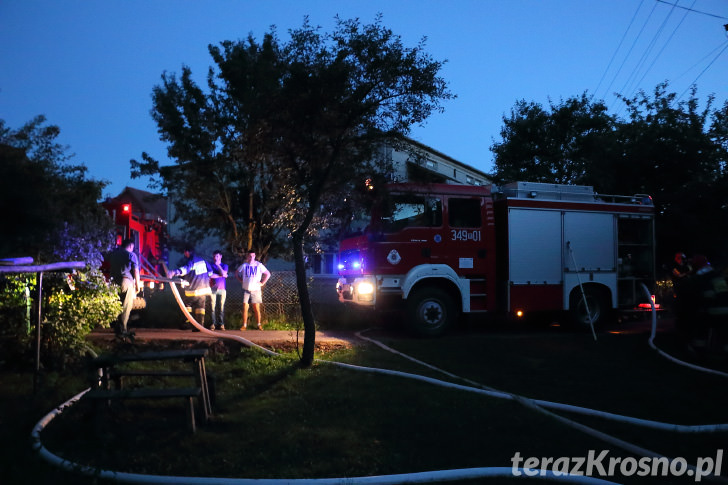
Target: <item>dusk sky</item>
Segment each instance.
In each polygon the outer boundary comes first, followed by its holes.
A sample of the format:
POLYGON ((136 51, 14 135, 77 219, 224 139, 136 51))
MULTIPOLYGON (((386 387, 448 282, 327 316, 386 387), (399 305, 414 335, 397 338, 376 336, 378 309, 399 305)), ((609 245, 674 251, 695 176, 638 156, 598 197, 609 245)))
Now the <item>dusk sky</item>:
POLYGON ((689 85, 696 83, 701 101, 714 93, 719 106, 728 98, 728 0, 339 0, 257 1, 127 0, 84 1, 76 0, 0 0, 0 118, 15 130, 40 113, 61 129, 60 143, 68 145, 76 163, 88 166, 88 177, 110 182, 103 195, 116 196, 126 185, 147 190, 146 180, 131 180, 128 161, 145 151, 167 164, 166 145, 160 141, 150 113, 152 88, 159 83, 163 72, 180 73, 183 65, 189 66, 202 87, 209 66, 213 65, 207 45, 254 36, 258 40, 275 25, 282 42, 288 41, 288 30, 302 26, 304 16, 327 32, 333 29, 335 15, 371 23, 380 12, 385 26, 401 36, 406 46, 413 47, 425 35, 427 51, 437 60, 448 60, 441 74, 458 99, 446 102, 444 114, 435 114, 421 127, 415 127, 411 137, 453 158, 486 172, 492 170, 491 143, 500 139, 502 119, 520 99, 545 104, 585 93, 605 100, 613 114, 626 114, 613 93, 633 96, 640 88, 651 93, 659 82, 669 81, 669 89, 687 100, 689 85))

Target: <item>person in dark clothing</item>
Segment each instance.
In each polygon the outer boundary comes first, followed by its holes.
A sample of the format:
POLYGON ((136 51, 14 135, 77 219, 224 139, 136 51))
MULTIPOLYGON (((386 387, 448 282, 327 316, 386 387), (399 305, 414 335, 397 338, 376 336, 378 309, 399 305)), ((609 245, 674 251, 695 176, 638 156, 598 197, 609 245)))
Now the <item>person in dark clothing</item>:
POLYGON ((674 309, 677 320, 678 330, 684 330, 680 327, 684 325, 690 311, 690 307, 685 303, 689 299, 689 295, 683 294, 686 290, 686 285, 688 280, 692 273, 690 264, 686 255, 681 252, 677 252, 674 257, 670 270, 670 275, 673 285, 674 309))
MULTIPOLYGON (((184 277, 189 283, 184 290, 184 300, 187 311, 192 314, 195 319, 200 325, 204 325, 205 315, 205 304, 207 296, 211 295, 210 280, 210 273, 212 269, 206 260, 196 255, 193 247, 189 246, 184 249, 184 255, 186 259, 186 263, 178 269, 168 273, 168 277, 180 276, 184 277)), ((193 331, 200 331, 197 329, 193 326, 193 331)))
POLYGON ((116 323, 115 330, 117 334, 124 335, 128 334, 128 323, 136 295, 141 288, 138 258, 134 252, 134 241, 130 239, 125 239, 120 246, 111 253, 109 257, 111 281, 120 287, 119 294, 122 305, 122 311, 116 323))
POLYGON ((724 276, 713 268, 706 257, 701 255, 695 255, 691 261, 692 273, 687 277, 682 285, 679 299, 683 299, 684 311, 682 317, 685 321, 678 327, 688 339, 688 344, 691 348, 714 347, 725 342, 726 327, 728 323, 728 282, 724 276))
POLYGON ((675 281, 679 281, 690 275, 691 271, 691 266, 685 253, 679 252, 675 254, 672 266, 671 274, 671 278, 675 281))
POLYGON ((228 265, 222 262, 222 254, 220 250, 216 250, 213 254, 212 272, 210 273, 211 289, 211 322, 210 329, 225 330, 224 321, 224 311, 226 300, 226 280, 228 276, 228 265), (219 300, 219 313, 216 309, 219 300))

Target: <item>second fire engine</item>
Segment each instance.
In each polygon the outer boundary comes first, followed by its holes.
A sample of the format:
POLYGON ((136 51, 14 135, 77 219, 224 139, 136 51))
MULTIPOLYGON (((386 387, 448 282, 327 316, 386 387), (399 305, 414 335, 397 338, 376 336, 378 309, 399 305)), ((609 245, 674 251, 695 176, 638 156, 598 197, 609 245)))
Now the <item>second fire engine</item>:
POLYGON ((654 207, 649 195, 609 196, 596 193, 591 186, 514 182, 501 187, 439 184, 394 184, 374 210, 368 227, 362 234, 345 239, 340 243, 338 294, 342 302, 378 309, 401 309, 408 314, 407 320, 419 334, 441 335, 464 313, 484 312, 520 316, 531 312, 568 311, 573 322, 596 325, 616 309, 631 310, 648 301, 641 288, 643 283, 652 291, 655 279, 654 250, 654 207))

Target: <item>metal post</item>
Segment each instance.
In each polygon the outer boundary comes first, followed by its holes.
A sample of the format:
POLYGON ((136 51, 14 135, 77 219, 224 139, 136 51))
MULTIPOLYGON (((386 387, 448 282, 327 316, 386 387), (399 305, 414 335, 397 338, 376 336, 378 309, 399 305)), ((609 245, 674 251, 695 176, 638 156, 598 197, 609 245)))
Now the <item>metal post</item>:
POLYGON ((40 374, 40 360, 41 338, 42 307, 42 295, 43 271, 37 273, 37 316, 36 339, 36 354, 35 361, 36 359, 34 386, 34 392, 37 392, 40 374))

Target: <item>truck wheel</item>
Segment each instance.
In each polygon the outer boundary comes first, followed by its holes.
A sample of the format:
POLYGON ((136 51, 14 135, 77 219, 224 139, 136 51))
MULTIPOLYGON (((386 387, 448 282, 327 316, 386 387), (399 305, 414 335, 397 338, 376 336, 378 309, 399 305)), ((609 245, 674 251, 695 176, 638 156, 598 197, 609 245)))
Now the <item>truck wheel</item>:
POLYGON ((578 287, 572 294, 570 305, 570 316, 573 325, 578 328, 590 328, 590 314, 591 316, 591 323, 596 327, 605 321, 609 310, 607 300, 602 292, 594 289, 584 288, 584 295, 578 287), (584 298, 586 296, 586 305, 584 298))
POLYGON ((442 335, 454 324, 458 317, 458 311, 452 297, 446 292, 437 288, 423 288, 412 293, 407 300, 407 312, 410 327, 417 333, 421 335, 430 337, 442 335))

